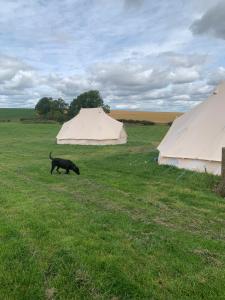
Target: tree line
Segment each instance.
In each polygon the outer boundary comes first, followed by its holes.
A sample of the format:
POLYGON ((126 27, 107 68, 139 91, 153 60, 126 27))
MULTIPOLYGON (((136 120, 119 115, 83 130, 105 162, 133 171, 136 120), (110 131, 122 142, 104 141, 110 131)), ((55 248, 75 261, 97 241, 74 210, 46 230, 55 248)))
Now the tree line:
POLYGON ((36 105, 35 109, 39 117, 43 119, 50 120, 54 120, 59 122, 63 122, 70 119, 79 113, 81 108, 89 108, 102 107, 105 112, 109 113, 110 109, 109 105, 104 104, 104 102, 98 90, 91 90, 81 94, 75 98, 73 100, 70 104, 66 103, 62 98, 54 99, 51 97, 44 97, 39 100, 36 105))

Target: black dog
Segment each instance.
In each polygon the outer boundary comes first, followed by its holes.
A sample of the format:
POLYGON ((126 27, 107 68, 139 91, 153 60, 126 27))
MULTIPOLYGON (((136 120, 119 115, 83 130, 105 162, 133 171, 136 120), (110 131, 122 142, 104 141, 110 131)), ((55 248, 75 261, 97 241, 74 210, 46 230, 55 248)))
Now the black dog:
POLYGON ((56 171, 59 173, 60 173, 59 170, 61 168, 66 170, 65 174, 69 174, 70 169, 71 170, 73 171, 78 175, 80 175, 80 173, 79 169, 72 161, 59 158, 54 158, 51 156, 51 152, 50 151, 49 157, 52 161, 51 173, 52 175, 53 170, 57 167, 56 171))

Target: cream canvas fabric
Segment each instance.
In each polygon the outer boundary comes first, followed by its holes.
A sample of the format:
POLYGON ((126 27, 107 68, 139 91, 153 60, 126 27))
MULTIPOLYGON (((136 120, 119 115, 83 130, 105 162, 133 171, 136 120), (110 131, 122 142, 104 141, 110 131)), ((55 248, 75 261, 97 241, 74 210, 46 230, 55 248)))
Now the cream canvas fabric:
POLYGON ((123 144, 127 142, 127 135, 124 128, 122 123, 114 119, 107 115, 101 107, 96 108, 82 108, 77 116, 65 123, 64 123, 57 136, 57 144, 70 144, 93 145, 104 145, 119 144, 123 144))
POLYGON ((168 132, 158 147, 159 153, 159 164, 173 165, 182 168, 203 172, 207 172, 218 175, 221 174, 221 167, 222 147, 225 147, 225 82, 223 82, 208 99, 175 120, 168 132))

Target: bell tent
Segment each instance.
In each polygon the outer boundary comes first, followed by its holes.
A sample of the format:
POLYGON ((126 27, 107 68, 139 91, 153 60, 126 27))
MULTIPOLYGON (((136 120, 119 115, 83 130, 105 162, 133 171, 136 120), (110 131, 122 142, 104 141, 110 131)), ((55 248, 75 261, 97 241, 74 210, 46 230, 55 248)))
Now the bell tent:
POLYGON ((69 144, 92 145, 106 145, 123 144, 127 142, 127 135, 124 128, 122 123, 114 119, 107 115, 101 107, 96 108, 82 108, 79 113, 79 114, 67 122, 64 123, 57 136, 57 144, 69 144))
POLYGON ((159 153, 158 164, 172 165, 181 168, 203 172, 211 173, 217 175, 221 174, 221 169, 222 147, 225 147, 225 82, 220 84, 211 96, 205 101, 198 105, 188 112, 177 118, 173 123, 168 132, 158 147, 159 153))

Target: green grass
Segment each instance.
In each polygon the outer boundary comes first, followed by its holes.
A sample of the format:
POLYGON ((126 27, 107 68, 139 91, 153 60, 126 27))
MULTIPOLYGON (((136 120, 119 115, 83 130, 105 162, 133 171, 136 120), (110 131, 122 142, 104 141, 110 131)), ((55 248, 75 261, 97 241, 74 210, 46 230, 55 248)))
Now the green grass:
POLYGON ((0 121, 2 120, 6 120, 15 121, 20 119, 21 118, 33 118, 35 117, 35 113, 34 109, 18 108, 0 108, 0 121))
POLYGON ((205 174, 200 174, 158 165, 153 158, 157 155, 156 146, 167 130, 166 126, 128 126, 129 141, 127 145, 97 147, 89 146, 55 145, 55 137, 59 129, 59 125, 1 123, 0 166, 0 299, 113 299, 225 299, 225 201, 212 192, 213 186, 218 182, 219 178, 205 174), (77 161, 82 175, 49 175, 50 163, 48 156, 50 149, 56 155, 77 161))

